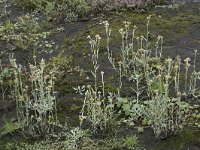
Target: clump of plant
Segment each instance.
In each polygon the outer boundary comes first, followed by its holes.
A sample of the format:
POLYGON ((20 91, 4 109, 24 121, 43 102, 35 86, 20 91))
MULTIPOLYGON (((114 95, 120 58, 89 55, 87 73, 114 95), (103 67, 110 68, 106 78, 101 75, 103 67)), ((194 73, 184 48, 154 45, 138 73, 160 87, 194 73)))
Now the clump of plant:
POLYGON ((15 144, 17 149, 18 150, 22 150, 25 148, 28 150, 36 149, 39 150, 47 149, 58 150, 56 149, 65 150, 77 150, 81 149, 88 150, 94 149, 97 150, 101 150, 106 149, 104 150, 117 149, 121 149, 138 150, 142 149, 138 144, 138 138, 135 136, 127 136, 119 138, 115 137, 108 138, 100 140, 101 139, 96 140, 89 137, 89 135, 85 131, 78 128, 73 128, 75 129, 72 129, 68 132, 66 132, 66 136, 65 140, 59 140, 52 142, 48 140, 47 141, 35 142, 34 144, 22 143, 15 144))
POLYGON ((200 116, 199 105, 195 105, 193 111, 191 115, 192 117, 193 124, 198 128, 200 128, 200 116))
POLYGON ((115 4, 118 5, 123 5, 121 6, 125 5, 129 7, 142 8, 144 8, 151 4, 155 4, 155 2, 160 2, 160 0, 156 1, 152 0, 136 0, 138 1, 134 0, 115 0, 115 4))
POLYGON ((13 147, 17 150, 25 150, 23 149, 30 150, 34 150, 32 149, 41 150, 48 149, 55 150, 56 150, 61 147, 59 146, 61 145, 57 145, 57 143, 51 143, 47 141, 42 141, 40 142, 36 142, 33 144, 23 143, 15 144, 13 147))
MULTIPOLYGON (((159 36, 154 40, 149 38, 150 31, 149 30, 149 25, 151 16, 147 16, 146 33, 140 36, 136 36, 137 25, 131 31, 130 27, 131 23, 124 20, 124 27, 119 30, 122 39, 120 51, 116 61, 115 55, 110 47, 110 41, 112 37, 110 25, 107 21, 102 22, 105 26, 107 41, 107 54, 108 59, 118 75, 119 79, 118 78, 119 87, 118 85, 119 96, 123 87, 124 80, 132 81, 132 85, 130 89, 135 93, 130 99, 118 97, 117 100, 117 106, 122 109, 126 116, 131 118, 125 122, 142 120, 152 127, 157 138, 166 137, 166 136, 180 132, 188 117, 190 108, 189 104, 182 101, 181 96, 187 95, 192 93, 196 93, 196 85, 198 77, 198 72, 195 67, 196 59, 196 50, 195 53, 195 59, 192 73, 188 73, 191 66, 189 57, 185 59, 185 72, 181 72, 181 60, 178 55, 175 59, 169 58, 164 60, 162 56, 163 46, 163 37, 159 36), (180 73, 184 74, 184 83, 185 89, 180 88, 181 84, 180 73), (151 43, 155 41, 155 45, 151 43)), ((130 124, 134 126, 134 123, 130 124)))
POLYGON ((138 150, 142 149, 138 144, 138 139, 136 136, 132 136, 118 137, 120 138, 114 137, 108 138, 100 140, 101 139, 94 139, 90 138, 87 132, 78 128, 74 128, 64 134, 66 134, 66 138, 61 140, 57 140, 53 142, 48 140, 45 141, 35 142, 32 144, 25 143, 19 142, 21 143, 12 144, 12 147, 14 147, 18 150, 22 150, 26 148, 28 150, 36 149, 39 150, 48 149, 55 150, 59 149, 60 150, 77 150, 81 149, 86 150, 92 150, 90 149, 100 150, 121 149, 138 150))
POLYGON ((88 15, 90 11, 90 8, 88 4, 85 0, 62 0, 61 4, 58 4, 58 6, 56 10, 56 12, 57 16, 61 18, 62 20, 62 18, 69 21, 77 20, 78 18, 82 18, 88 15))
POLYGON ((37 11, 37 12, 41 12, 51 19, 54 19, 58 21, 64 20, 71 21, 75 21, 79 18, 87 16, 90 10, 90 8, 88 4, 85 0, 61 0, 57 1, 43 0, 33 0, 35 1, 29 0, 17 0, 17 3, 26 8, 37 11))
MULTIPOLYGON (((88 145, 87 144, 92 141, 87 132, 87 131, 81 129, 77 127, 74 128, 70 130, 65 130, 65 127, 63 127, 64 130, 59 133, 56 137, 56 139, 55 141, 51 141, 51 139, 46 140, 33 143, 33 144, 26 143, 22 143, 22 142, 16 144, 16 146, 17 150, 21 150, 25 149, 30 150, 34 149, 41 150, 45 149, 58 150, 79 150, 80 148, 83 149, 87 149, 88 145)), ((91 148, 95 148, 91 143, 90 146, 91 148)))
POLYGON ((0 83, 1 95, 2 99, 0 100, 4 101, 5 99, 5 94, 7 87, 5 87, 5 79, 3 78, 10 76, 9 71, 10 70, 6 67, 7 68, 3 68, 1 61, 1 58, 0 60, 0 83))
POLYGON ((42 8, 45 3, 44 4, 45 0, 40 0, 42 1, 36 0, 33 1, 29 0, 16 0, 16 3, 24 7, 25 8, 32 10, 37 9, 42 9, 42 8))
POLYGON ((2 136, 8 134, 13 134, 16 130, 21 128, 22 126, 22 124, 18 123, 9 122, 5 122, 5 123, 2 129, 1 128, 1 132, 0 136, 2 136))
POLYGON ((181 101, 180 98, 170 98, 163 95, 160 95, 156 94, 156 95, 152 100, 146 101, 145 102, 146 106, 143 111, 145 119, 146 119, 151 126, 154 131, 156 138, 165 138, 170 135, 174 135, 180 133, 178 132, 182 131, 183 127, 186 123, 186 119, 188 118, 189 114, 190 107, 188 103, 184 102, 181 101))
POLYGON ((1 57, 0 59, 0 92, 1 90, 0 95, 0 106, 1 108, 5 108, 6 107, 5 104, 7 104, 7 99, 9 99, 10 89, 11 88, 13 83, 12 80, 12 76, 11 71, 9 66, 4 66, 2 63, 1 57))
POLYGON ((80 117, 80 122, 82 126, 83 121, 87 120, 91 123, 93 132, 97 132, 98 130, 102 131, 106 131, 108 129, 112 129, 112 127, 116 125, 116 116, 115 114, 113 100, 115 95, 112 93, 108 93, 110 94, 106 95, 105 90, 104 76, 104 72, 102 70, 101 75, 101 79, 102 89, 98 88, 98 70, 99 66, 98 62, 99 54, 100 39, 101 39, 99 35, 96 35, 96 39, 94 40, 89 36, 90 43, 91 49, 92 61, 93 65, 93 69, 91 72, 94 78, 94 86, 89 85, 87 86, 80 87, 75 90, 77 90, 85 96, 84 101, 80 117))
POLYGON ((101 11, 110 10, 114 8, 119 8, 123 7, 136 9, 147 8, 149 6, 157 4, 160 4, 160 0, 156 1, 150 0, 89 0, 88 2, 90 3, 92 7, 101 11))
POLYGON ((114 137, 108 139, 102 140, 98 143, 103 145, 102 148, 108 149, 106 148, 115 149, 121 149, 136 150, 142 149, 142 148, 138 146, 138 138, 135 136, 128 136, 120 138, 114 137))
POLYGON ((39 48, 39 49, 50 53, 55 44, 55 42, 51 41, 48 40, 48 38, 52 33, 53 32, 44 31, 43 33, 41 26, 38 21, 38 18, 28 14, 25 14, 27 15, 18 18, 16 23, 9 21, 4 24, 0 26, 0 40, 5 41, 7 42, 10 49, 12 50, 16 49, 29 50, 33 50, 33 51, 39 48))
POLYGON ((9 7, 9 3, 8 0, 0 0, 0 18, 7 17, 8 15, 9 14, 11 13, 6 9, 9 7))
POLYGON ((158 35, 157 40, 155 46, 156 47, 152 46, 151 42, 149 39, 149 35, 150 33, 149 28, 149 24, 151 17, 152 16, 148 16, 147 18, 146 31, 146 35, 136 36, 137 27, 136 24, 132 30, 130 28, 131 23, 126 21, 122 22, 124 23, 124 28, 121 28, 119 31, 122 40, 120 49, 119 54, 120 55, 116 63, 116 58, 114 58, 114 55, 111 48, 110 47, 111 31, 109 23, 106 21, 102 23, 105 25, 106 32, 107 42, 106 48, 107 46, 108 59, 117 73, 119 77, 119 91, 120 91, 123 85, 123 83, 122 79, 125 78, 131 81, 133 81, 133 86, 134 86, 133 90, 137 95, 136 99, 138 100, 141 93, 141 91, 144 87, 144 85, 142 85, 143 80, 145 80, 146 76, 146 72, 148 68, 153 68, 153 65, 159 64, 162 54, 162 43, 163 37, 159 36, 158 35))
POLYGON ((17 118, 18 122, 23 124, 22 133, 26 135, 30 135, 34 137, 37 136, 47 136, 54 131, 54 127, 57 123, 57 116, 56 99, 54 95, 54 88, 55 74, 56 70, 52 69, 48 74, 47 70, 47 66, 43 58, 39 64, 35 63, 35 65, 29 64, 29 68, 30 72, 26 72, 25 68, 20 65, 16 64, 16 59, 10 57, 10 61, 13 72, 13 77, 14 79, 12 96, 16 103, 16 110, 17 118))

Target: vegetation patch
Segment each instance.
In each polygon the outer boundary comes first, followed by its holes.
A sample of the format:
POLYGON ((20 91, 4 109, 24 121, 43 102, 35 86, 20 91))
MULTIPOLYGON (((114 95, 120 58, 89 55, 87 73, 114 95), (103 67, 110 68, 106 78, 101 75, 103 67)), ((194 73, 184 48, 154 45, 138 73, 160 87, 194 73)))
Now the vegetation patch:
POLYGON ((198 149, 199 139, 199 99, 200 95, 199 88, 200 83, 198 33, 199 13, 198 3, 189 5, 170 4, 165 6, 158 2, 155 8, 150 6, 155 6, 153 1, 90 1, 78 0, 74 1, 68 0, 51 1, 47 0, 37 1, 39 0, 30 1, 16 0, 18 8, 27 8, 18 10, 24 12, 20 17, 11 16, 15 7, 12 2, 4 1, 0 3, 2 14, 0 18, 1 22, 0 27, 0 49, 2 49, 0 60, 0 142, 0 149, 13 149, 22 150, 26 149, 87 150, 141 149, 164 149, 168 147, 172 149, 198 149), (183 51, 174 50, 174 47, 180 47, 183 51), (95 16, 95 10, 102 13, 95 16), (188 45, 193 51, 187 51, 188 45))

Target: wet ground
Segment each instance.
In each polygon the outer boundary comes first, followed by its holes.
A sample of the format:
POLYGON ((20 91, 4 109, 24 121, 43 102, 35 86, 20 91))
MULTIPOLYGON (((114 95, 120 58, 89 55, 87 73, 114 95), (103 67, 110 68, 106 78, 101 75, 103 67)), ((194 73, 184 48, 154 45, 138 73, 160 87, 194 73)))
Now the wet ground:
MULTIPOLYGON (((104 14, 100 14, 97 16, 91 18, 87 21, 70 22, 60 23, 48 22, 49 29, 45 28, 42 30, 52 30, 56 28, 60 28, 64 29, 57 33, 51 35, 49 39, 55 42, 57 48, 50 53, 38 51, 36 55, 38 59, 44 58, 50 62, 58 63, 64 71, 60 76, 57 87, 57 90, 59 94, 58 101, 58 109, 59 117, 61 118, 65 117, 71 125, 78 125, 78 116, 80 109, 82 98, 75 93, 72 88, 81 85, 93 83, 92 76, 90 72, 91 62, 89 59, 90 53, 87 37, 89 35, 99 34, 105 39, 104 27, 98 24, 106 19, 110 22, 112 30, 112 40, 111 44, 114 52, 120 50, 120 37, 118 31, 122 26, 124 20, 129 21, 134 25, 138 25, 138 35, 142 34, 145 29, 145 18, 150 14, 153 16, 150 24, 150 33, 151 37, 155 37, 158 35, 164 36, 164 47, 163 53, 165 57, 170 57, 174 58, 179 54, 183 60, 187 57, 194 59, 194 50, 196 49, 200 53, 200 3, 185 3, 187 4, 182 4, 177 8, 159 8, 141 13, 128 11, 121 11, 104 14)), ((196 150, 200 149, 200 130, 195 128, 185 127, 184 131, 179 135, 167 138, 161 141, 158 141, 153 138, 153 133, 151 129, 147 128, 144 133, 138 135, 140 143, 148 150, 196 150)), ((3 66, 10 64, 8 58, 11 53, 14 53, 18 63, 24 65, 32 61, 33 52, 16 49, 10 50, 10 45, 0 40, 1 57, 3 66)), ((107 88, 110 90, 117 90, 114 88, 112 89, 112 75, 114 72, 111 68, 111 66, 106 58, 106 52, 105 45, 102 44, 100 52, 100 70, 103 70, 107 79, 107 88)), ((0 103, 0 128, 2 128, 5 121, 15 121, 14 103, 5 101, 7 102, 0 103), (1 106, 6 103, 6 107, 1 106)), ((11 13, 7 17, 2 17, 0 20, 0 24, 7 20, 16 21, 16 18, 27 13, 19 7, 12 4, 7 8, 11 13)), ((7 140, 15 141, 17 136, 5 135, 7 136, 0 137, 0 150, 3 146, 2 145, 9 141, 5 141, 7 140)), ((137 132, 133 129, 127 128, 122 134, 134 134, 137 132)), ((200 69, 200 55, 197 55, 197 68, 200 69)), ((124 95, 130 95, 129 91, 124 91, 124 95)), ((106 43, 103 39, 101 43, 106 43)))

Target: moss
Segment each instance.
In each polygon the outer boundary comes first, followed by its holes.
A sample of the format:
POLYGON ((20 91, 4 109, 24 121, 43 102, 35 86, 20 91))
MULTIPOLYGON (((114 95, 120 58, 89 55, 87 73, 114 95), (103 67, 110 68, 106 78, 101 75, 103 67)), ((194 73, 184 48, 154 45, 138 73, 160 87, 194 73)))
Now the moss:
POLYGON ((180 135, 171 137, 165 140, 163 140, 159 143, 158 147, 155 147, 155 149, 163 149, 169 146, 170 144, 171 149, 173 148, 174 150, 176 149, 180 150, 184 149, 190 145, 194 145, 192 144, 196 143, 200 144, 200 133, 199 131, 195 131, 193 128, 189 127, 185 127, 183 131, 182 131, 180 135))
POLYGON ((105 84, 105 91, 107 91, 117 93, 117 88, 113 87, 113 85, 109 84, 105 84))
POLYGON ((70 126, 79 126, 79 117, 78 117, 82 107, 82 103, 81 99, 75 98, 71 97, 73 98, 69 98, 65 99, 66 104, 65 102, 64 104, 62 99, 60 103, 59 103, 57 107, 58 109, 58 120, 59 120, 61 124, 65 124, 66 123, 70 126))
MULTIPOLYGON (((26 138, 25 138, 22 136, 7 136, 2 139, 4 140, 0 140, 0 149, 3 150, 3 149, 6 150, 16 150, 16 146, 20 143, 35 143, 33 142, 37 140, 36 139, 26 138)), ((39 138, 38 140, 40 140, 39 138)))

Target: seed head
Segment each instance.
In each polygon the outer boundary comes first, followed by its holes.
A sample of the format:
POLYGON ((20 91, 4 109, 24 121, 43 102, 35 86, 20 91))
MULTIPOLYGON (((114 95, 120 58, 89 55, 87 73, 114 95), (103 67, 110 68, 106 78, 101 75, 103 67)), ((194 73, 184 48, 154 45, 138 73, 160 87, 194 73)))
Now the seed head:
POLYGON ((87 39, 91 39, 91 36, 89 35, 88 34, 87 39))
POLYGON ((150 15, 145 19, 150 20, 151 19, 151 15, 150 15))
POLYGON ((167 59, 166 60, 167 64, 168 63, 172 62, 172 60, 173 59, 169 58, 167 59))
POLYGON ((184 62, 188 63, 188 62, 192 60, 190 58, 186 58, 185 60, 184 58, 184 62))
POLYGON ((45 64, 45 62, 43 58, 42 58, 41 62, 41 66, 44 66, 45 64))
POLYGON ((122 28, 119 30, 120 34, 124 34, 124 30, 122 28))
POLYGON ((98 35, 95 36, 97 40, 101 40, 101 37, 98 35))

